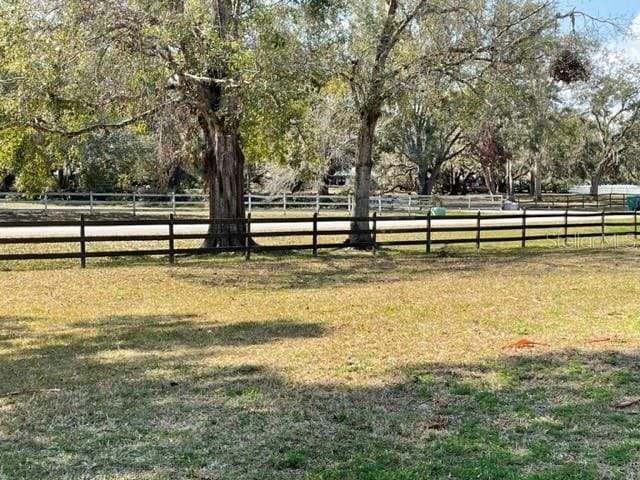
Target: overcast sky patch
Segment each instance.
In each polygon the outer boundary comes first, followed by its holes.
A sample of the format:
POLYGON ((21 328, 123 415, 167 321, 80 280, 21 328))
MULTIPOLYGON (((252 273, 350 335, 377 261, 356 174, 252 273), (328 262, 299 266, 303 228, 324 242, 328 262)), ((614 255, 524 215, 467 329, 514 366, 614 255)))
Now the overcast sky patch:
POLYGON ((625 37, 618 41, 614 42, 612 49, 624 60, 631 63, 640 62, 640 13, 634 19, 625 37))

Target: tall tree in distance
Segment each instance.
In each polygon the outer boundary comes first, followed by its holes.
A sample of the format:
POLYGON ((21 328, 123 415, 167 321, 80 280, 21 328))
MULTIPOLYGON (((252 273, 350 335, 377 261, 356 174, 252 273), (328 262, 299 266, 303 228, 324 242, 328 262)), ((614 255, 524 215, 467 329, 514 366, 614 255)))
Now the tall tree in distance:
POLYGON ((479 0, 470 1, 454 0, 427 1, 419 0, 409 1, 390 0, 370 2, 352 1, 347 17, 349 35, 347 49, 351 58, 343 74, 350 84, 358 122, 355 185, 355 205, 349 242, 355 245, 370 245, 369 223, 359 219, 369 217, 369 201, 376 127, 389 100, 413 87, 413 83, 419 75, 432 72, 442 72, 461 84, 470 86, 488 70, 498 70, 502 65, 515 64, 535 54, 541 33, 554 28, 558 19, 564 17, 556 12, 554 3, 549 1, 479 0))
POLYGON ((478 160, 482 168, 486 185, 491 194, 497 194, 499 185, 500 171, 506 167, 511 154, 505 145, 499 130, 492 122, 485 122, 480 128, 475 137, 471 142, 471 150, 478 160))
POLYGON ((640 123, 640 65, 630 65, 621 69, 617 68, 599 76, 589 87, 583 91, 582 100, 589 107, 585 117, 596 128, 591 130, 595 135, 595 143, 598 148, 596 161, 590 176, 590 192, 593 196, 598 195, 599 186, 603 177, 615 167, 619 166, 623 154, 633 143, 632 137, 640 123))
POLYGON ((420 76, 414 90, 409 90, 393 103, 392 110, 393 115, 384 133, 384 144, 386 149, 397 154, 417 166, 417 190, 420 195, 431 195, 438 180, 443 164, 461 154, 466 148, 460 122, 458 117, 465 101, 460 91, 448 76, 436 72, 429 75, 420 76))
POLYGON ((390 97, 395 93, 404 73, 392 56, 400 43, 406 37, 408 28, 424 10, 428 2, 424 0, 419 0, 410 5, 400 5, 398 0, 372 2, 353 2, 353 10, 350 14, 350 65, 344 74, 349 83, 358 119, 355 171, 355 206, 352 213, 357 219, 352 221, 349 242, 354 245, 370 245, 369 222, 360 219, 369 217, 369 205, 375 136, 375 131, 381 116, 383 107, 390 97))

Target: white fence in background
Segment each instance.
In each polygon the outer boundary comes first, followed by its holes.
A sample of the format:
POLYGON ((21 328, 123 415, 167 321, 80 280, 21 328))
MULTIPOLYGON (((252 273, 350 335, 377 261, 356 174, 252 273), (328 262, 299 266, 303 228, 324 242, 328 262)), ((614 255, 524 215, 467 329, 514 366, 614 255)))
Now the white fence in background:
MULTIPOLYGON (((598 188, 598 194, 601 195, 617 194, 636 195, 640 195, 640 186, 636 185, 619 185, 600 185, 598 188)), ((569 188, 569 193, 575 194, 590 195, 590 185, 580 185, 569 188)))
MULTIPOLYGON (((50 211, 62 210, 67 211, 80 211, 91 214, 98 212, 127 212, 135 215, 140 212, 175 213, 187 209, 206 209, 208 202, 208 194, 150 193, 105 193, 89 192, 85 193, 49 192, 33 197, 28 197, 20 193, 0 192, 0 211, 21 211, 38 210, 46 215, 50 211)), ((370 210, 379 212, 390 211, 421 212, 440 204, 449 209, 472 210, 498 210, 502 208, 503 197, 498 195, 432 196, 400 195, 382 195, 370 197, 370 210)), ((318 212, 327 209, 352 211, 354 204, 353 195, 284 194, 274 195, 262 195, 250 193, 245 196, 245 204, 248 212, 261 209, 290 210, 310 210, 318 212)))

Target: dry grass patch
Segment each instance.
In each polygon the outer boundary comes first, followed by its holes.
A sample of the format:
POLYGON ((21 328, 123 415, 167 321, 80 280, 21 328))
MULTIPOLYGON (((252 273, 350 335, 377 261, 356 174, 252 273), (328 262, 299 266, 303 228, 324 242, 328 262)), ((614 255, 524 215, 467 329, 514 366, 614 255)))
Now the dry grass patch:
POLYGON ((184 259, 174 267, 152 264, 74 269, 7 271, 1 275, 0 322, 0 478, 272 479, 577 478, 631 478, 638 470, 640 434, 634 408, 615 409, 618 400, 640 394, 638 389, 640 325, 640 266, 636 249, 466 254, 441 259, 408 253, 330 255, 317 258, 263 256, 249 263, 234 258, 184 259), (522 336, 546 344, 525 351, 501 348, 522 336), (592 338, 609 338, 607 342, 587 343, 592 338))

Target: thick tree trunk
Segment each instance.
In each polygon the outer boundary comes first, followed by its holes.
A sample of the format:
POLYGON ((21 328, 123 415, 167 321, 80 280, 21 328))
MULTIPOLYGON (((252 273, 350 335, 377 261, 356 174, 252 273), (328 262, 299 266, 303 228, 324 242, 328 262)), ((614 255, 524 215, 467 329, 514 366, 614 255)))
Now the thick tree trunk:
MULTIPOLYGON (((378 115, 372 114, 363 114, 360 119, 360 125, 357 142, 357 151, 355 181, 355 203, 352 216, 355 218, 368 218, 370 213, 370 195, 371 183, 372 161, 374 138, 374 134, 378 119, 378 115)), ((351 221, 351 232, 349 238, 349 243, 354 246, 365 247, 372 245, 372 236, 368 231, 370 228, 368 220, 357 220, 355 219, 351 221)))
POLYGON ((419 179, 419 194, 427 196, 432 195, 435 186, 438 180, 442 164, 442 162, 436 161, 432 169, 429 170, 426 165, 420 164, 418 173, 419 179))
POLYGON ((426 195, 432 195, 436 184, 440 176, 441 168, 445 160, 439 160, 435 162, 435 163, 430 176, 427 183, 426 188, 426 192, 427 191, 426 195))
MULTIPOLYGON (((239 123, 241 114, 238 93, 224 83, 207 82, 200 85, 200 92, 203 103, 200 107, 200 115, 199 120, 204 134, 206 145, 204 170, 209 196, 209 212, 211 221, 208 232, 209 236, 204 241, 203 247, 242 247, 245 243, 246 223, 244 201, 244 157, 240 146, 239 123)), ((217 33, 223 40, 234 41, 239 40, 238 21, 239 12, 233 0, 211 0, 211 13, 217 33)), ((226 64, 212 65, 207 74, 211 78, 235 80, 238 75, 234 68, 226 64)))
POLYGON ((429 171, 426 164, 419 164, 418 175, 418 191, 419 195, 430 195, 429 190, 429 171))
POLYGON ((244 197, 244 158, 240 146, 238 130, 237 125, 220 122, 208 121, 206 130, 207 144, 205 155, 205 173, 209 198, 209 215, 212 222, 208 228, 209 237, 205 239, 203 246, 208 248, 215 247, 237 247, 245 245, 244 233, 246 232, 244 197))

